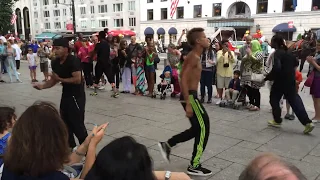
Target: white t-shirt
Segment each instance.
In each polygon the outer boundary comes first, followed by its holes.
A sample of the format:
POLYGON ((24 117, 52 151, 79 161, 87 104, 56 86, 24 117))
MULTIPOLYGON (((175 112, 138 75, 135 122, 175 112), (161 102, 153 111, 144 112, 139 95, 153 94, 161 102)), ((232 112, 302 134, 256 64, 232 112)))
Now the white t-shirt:
POLYGON ((27 57, 29 64, 29 66, 36 66, 36 58, 35 60, 36 56, 35 54, 29 54, 28 52, 27 57))
POLYGON ((17 44, 13 44, 12 46, 15 50, 16 51, 16 55, 15 60, 20 60, 21 59, 21 55, 22 51, 21 50, 17 44))

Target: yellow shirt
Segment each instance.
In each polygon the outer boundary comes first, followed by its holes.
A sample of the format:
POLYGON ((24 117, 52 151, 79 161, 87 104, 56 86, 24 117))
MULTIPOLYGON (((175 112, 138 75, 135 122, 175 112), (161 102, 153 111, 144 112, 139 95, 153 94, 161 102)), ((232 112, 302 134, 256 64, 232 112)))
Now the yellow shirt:
POLYGON ((231 57, 227 51, 223 56, 223 51, 221 50, 220 49, 217 53, 217 74, 223 77, 232 77, 233 75, 233 65, 235 62, 235 56, 233 51, 231 51, 231 57), (229 63, 229 67, 224 67, 224 64, 228 63, 229 63))

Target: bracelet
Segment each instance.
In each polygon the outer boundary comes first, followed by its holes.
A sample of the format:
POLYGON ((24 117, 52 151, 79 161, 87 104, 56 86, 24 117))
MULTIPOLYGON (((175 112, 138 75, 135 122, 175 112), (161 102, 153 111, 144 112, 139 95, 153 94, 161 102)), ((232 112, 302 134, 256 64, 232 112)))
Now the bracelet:
POLYGON ((75 152, 78 156, 84 156, 82 157, 86 156, 86 153, 84 154, 79 153, 76 149, 75 152))

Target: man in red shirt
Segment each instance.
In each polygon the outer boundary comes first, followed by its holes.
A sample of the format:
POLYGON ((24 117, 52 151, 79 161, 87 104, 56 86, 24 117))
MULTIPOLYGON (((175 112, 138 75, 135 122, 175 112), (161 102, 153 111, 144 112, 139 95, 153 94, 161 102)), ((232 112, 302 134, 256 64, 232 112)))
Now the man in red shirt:
POLYGON ((82 46, 83 34, 81 33, 78 34, 78 39, 75 43, 74 46, 75 52, 77 55, 79 51, 82 46))

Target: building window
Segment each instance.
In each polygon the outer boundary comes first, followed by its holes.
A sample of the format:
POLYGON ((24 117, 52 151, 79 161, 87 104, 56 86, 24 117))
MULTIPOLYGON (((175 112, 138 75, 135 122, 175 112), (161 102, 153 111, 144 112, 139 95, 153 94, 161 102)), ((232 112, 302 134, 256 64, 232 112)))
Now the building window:
POLYGON ((236 8, 236 15, 243 14, 245 14, 245 10, 246 4, 243 2, 238 2, 235 4, 236 8))
POLYGON ((257 0, 257 14, 266 13, 267 13, 268 9, 268 0, 257 0))
POLYGON ((59 0, 53 0, 53 4, 59 4, 59 0))
POLYGON ((214 3, 213 6, 213 17, 216 16, 221 16, 221 11, 222 3, 214 3))
POLYGON ((38 18, 38 12, 34 12, 34 18, 38 18))
POLYGON ((194 18, 201 18, 202 16, 202 5, 194 5, 194 18))
POLYGON ((90 13, 93 14, 95 13, 95 9, 94 6, 91 6, 90 9, 90 13))
POLYGON ((177 12, 176 16, 178 16, 175 18, 179 19, 183 19, 184 17, 184 7, 177 7, 177 12))
POLYGON ((80 7, 80 13, 81 15, 85 15, 86 14, 86 10, 85 7, 80 7))
POLYGON ((168 16, 167 8, 161 8, 161 20, 163 20, 168 19, 167 14, 168 16))
POLYGON ((159 2, 166 2, 168 0, 162 0, 159 2))
POLYGON ((290 12, 294 11, 293 2, 292 0, 283 0, 283 12, 290 12))
POLYGON ((81 20, 81 22, 80 20, 81 28, 87 28, 87 21, 85 20, 81 20))
POLYGON ((136 18, 129 18, 129 26, 136 26, 136 18))
POLYGON ((91 20, 91 28, 95 28, 96 27, 96 23, 95 20, 91 20))
POLYGON ((66 26, 66 22, 63 23, 63 27, 65 30, 66 26))
POLYGON ((312 0, 312 11, 315 11, 320 9, 320 1, 318 0, 312 0))
POLYGON ((60 10, 54 10, 54 15, 55 17, 59 17, 60 15, 60 10))
POLYGON ((66 16, 67 14, 67 10, 65 9, 63 9, 63 15, 66 16))
POLYGON ((113 12, 122 12, 123 8, 123 3, 116 3, 118 4, 113 4, 113 12))
POLYGON ((107 5, 99 5, 98 8, 98 12, 101 13, 107 13, 107 5))
POLYGON ((43 0, 43 5, 49 5, 49 0, 43 0))
POLYGON ((123 27, 123 19, 114 19, 114 27, 123 27))
POLYGON ((148 9, 147 12, 147 20, 153 20, 153 9, 148 9))
POLYGON ((49 11, 44 11, 44 17, 50 17, 50 15, 49 11))
POLYGON ((153 0, 147 0, 147 3, 153 3, 153 0))
POLYGON ((37 2, 33 2, 33 5, 36 6, 37 6, 37 2))
POLYGON ((108 25, 108 20, 99 20, 99 27, 107 27, 108 25))
POLYGON ((55 29, 61 29, 61 23, 59 22, 55 22, 54 25, 55 29))
POLYGON ((47 29, 51 29, 50 24, 51 23, 44 23, 44 28, 47 29))
POLYGON ((128 4, 128 10, 131 11, 135 11, 135 1, 129 1, 128 4))

